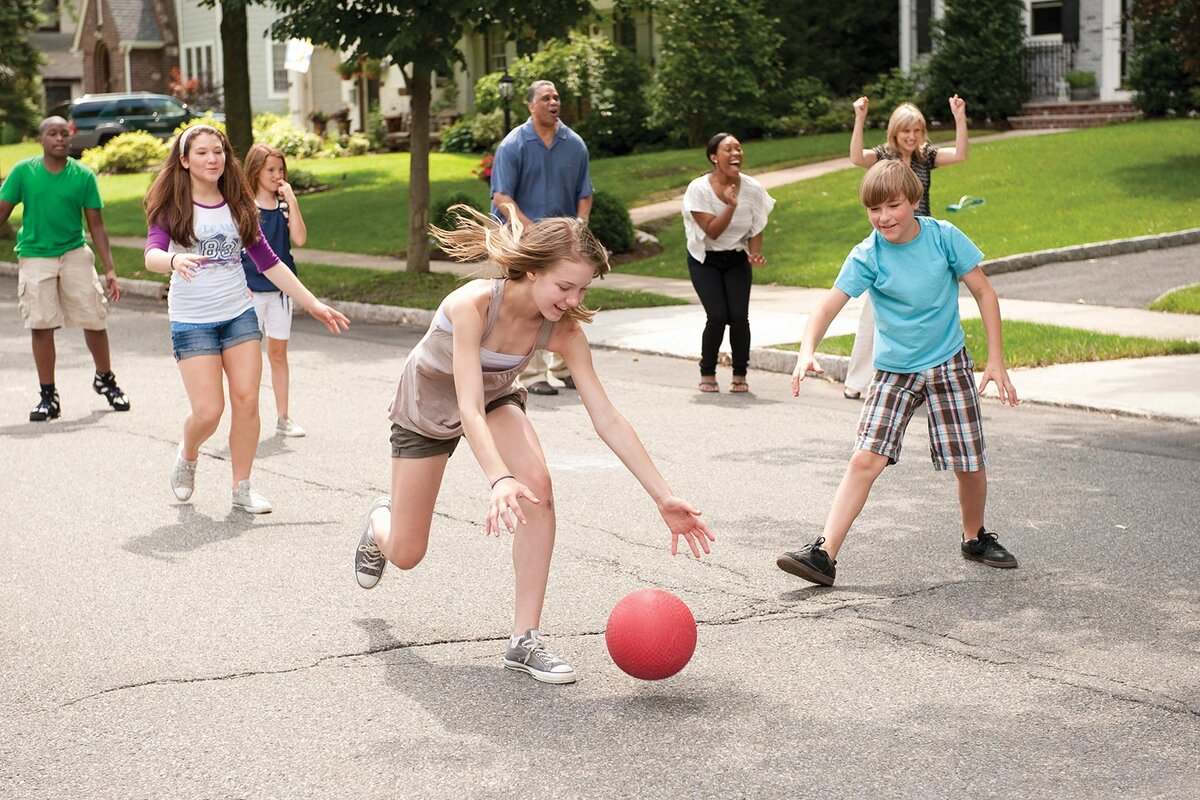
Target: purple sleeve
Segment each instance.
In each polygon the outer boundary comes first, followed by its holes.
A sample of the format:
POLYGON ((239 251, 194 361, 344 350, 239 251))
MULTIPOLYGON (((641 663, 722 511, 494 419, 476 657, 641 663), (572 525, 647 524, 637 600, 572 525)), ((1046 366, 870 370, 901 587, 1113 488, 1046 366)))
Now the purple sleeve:
POLYGON ((169 251, 170 243, 170 237, 167 231, 157 224, 152 224, 149 228, 144 252, 148 252, 152 249, 159 249, 165 251, 169 251))
POLYGON ((262 273, 282 262, 267 242, 260 225, 259 230, 259 239, 256 243, 245 248, 245 251, 252 261, 259 272, 262 273))

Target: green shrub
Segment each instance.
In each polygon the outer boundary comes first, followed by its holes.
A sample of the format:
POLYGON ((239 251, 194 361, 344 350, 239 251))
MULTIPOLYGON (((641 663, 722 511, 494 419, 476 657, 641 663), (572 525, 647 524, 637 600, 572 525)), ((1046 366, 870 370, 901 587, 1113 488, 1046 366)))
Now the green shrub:
POLYGON ((1093 87, 1096 82, 1096 76, 1094 72, 1078 70, 1071 70, 1064 73, 1064 78, 1068 85, 1073 89, 1083 89, 1093 87))
POLYGON ((369 141, 371 151, 379 151, 383 149, 383 140, 387 133, 386 125, 378 102, 371 102, 367 117, 367 122, 364 132, 369 141))
POLYGON ((97 173, 112 174, 136 173, 155 168, 162 164, 170 152, 170 145, 145 131, 136 131, 118 135, 110 140, 103 146, 86 150, 81 157, 82 162, 97 173))
POLYGON ((431 204, 429 219, 430 224, 444 230, 453 230, 458 227, 458 220, 455 214, 448 210, 455 205, 464 205, 482 211, 467 193, 459 192, 440 197, 431 204))
POLYGON ((588 226, 604 246, 614 253, 623 253, 632 248, 636 239, 633 224, 629 213, 624 204, 614 195, 601 191, 596 191, 593 196, 593 203, 588 226))
POLYGON ((952 118, 947 100, 956 93, 967 100, 967 114, 974 120, 1002 120, 1018 112, 1029 90, 1022 68, 1025 43, 1024 0, 948 0, 944 18, 934 26, 934 50, 930 59, 922 109, 927 117, 947 121, 952 118))
POLYGON ((286 158, 305 158, 314 157, 323 148, 323 140, 315 134, 295 128, 289 117, 268 113, 264 113, 255 116, 251 126, 255 142, 262 143, 280 150, 286 158))
POLYGON ((314 174, 306 170, 289 167, 287 171, 287 181, 295 191, 311 190, 324 186, 321 180, 314 174))
MULTIPOLYGON (((882 73, 864 87, 863 94, 870 100, 867 122, 870 127, 886 127, 892 113, 901 103, 909 102, 919 105, 922 100, 918 85, 922 77, 916 69, 907 75, 897 67, 888 72, 882 73)), ((948 95, 940 101, 940 107, 947 108, 948 95)), ((845 102, 852 108, 853 99, 849 99, 845 102)))
POLYGON ((504 117, 502 109, 495 109, 491 111, 476 114, 471 122, 471 135, 478 148, 491 152, 507 133, 504 129, 504 117))
POLYGON ((208 111, 202 116, 191 119, 177 127, 173 132, 173 136, 177 136, 187 129, 197 125, 205 125, 216 128, 222 132, 227 134, 225 122, 216 120, 211 111, 208 111))
POLYGON ((369 138, 361 133, 356 133, 346 137, 344 147, 347 155, 353 156, 364 155, 371 151, 371 142, 369 138))
POLYGON ((472 133, 472 119, 463 119, 447 128, 441 135, 440 151, 444 153, 471 153, 479 150, 472 133))
POLYGON ((1200 82, 1186 71, 1185 57, 1175 38, 1177 31, 1186 29, 1184 22, 1185 4, 1159 4, 1136 2, 1133 11, 1133 34, 1137 43, 1130 60, 1128 84, 1134 91, 1134 102, 1148 118, 1185 113, 1200 106, 1200 82))

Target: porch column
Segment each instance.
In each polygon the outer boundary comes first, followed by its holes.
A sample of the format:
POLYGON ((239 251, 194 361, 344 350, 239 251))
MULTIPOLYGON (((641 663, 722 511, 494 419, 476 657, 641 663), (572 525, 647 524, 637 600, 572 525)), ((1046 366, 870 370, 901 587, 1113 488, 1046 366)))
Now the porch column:
POLYGON ((912 0, 899 0, 899 65, 902 72, 907 73, 911 70, 914 55, 915 27, 912 0))
POLYGON ((1130 98, 1130 93, 1119 89, 1121 82, 1122 9, 1122 0, 1103 0, 1102 9, 1102 36, 1100 73, 1098 77, 1099 99, 1104 100, 1126 100, 1130 98))

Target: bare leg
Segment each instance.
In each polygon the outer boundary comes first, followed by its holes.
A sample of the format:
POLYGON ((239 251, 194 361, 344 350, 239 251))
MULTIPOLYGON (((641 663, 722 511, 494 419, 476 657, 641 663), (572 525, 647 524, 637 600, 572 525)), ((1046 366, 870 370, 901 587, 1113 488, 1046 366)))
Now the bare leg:
POLYGON ((412 569, 422 560, 427 550, 431 523, 435 504, 449 456, 444 454, 422 458, 392 458, 391 513, 385 508, 376 509, 371 519, 371 529, 375 543, 389 562, 404 570, 412 569))
POLYGON ((873 485, 888 463, 887 457, 865 450, 856 450, 852 456, 838 488, 822 534, 825 538, 823 548, 831 558, 835 558, 851 526, 863 508, 873 485))
POLYGON ((182 456, 188 461, 198 460, 200 446, 217 430, 224 408, 224 387, 221 358, 215 355, 187 357, 177 363, 189 401, 190 409, 183 426, 182 456))
POLYGON ((267 338, 267 353, 271 369, 271 379, 278 417, 289 418, 289 389, 290 371, 287 356, 288 340, 267 338))
POLYGON ((985 468, 975 472, 955 472, 958 484, 958 495, 960 504, 964 534, 964 539, 973 539, 977 538, 979 530, 983 528, 987 493, 987 481, 985 468))
POLYGON ((31 329, 32 341, 32 350, 35 362, 39 383, 44 384, 52 384, 55 380, 56 356, 55 339, 54 341, 55 329, 31 329))
POLYGON ((109 339, 106 330, 90 330, 84 329, 85 342, 92 356, 97 372, 102 374, 110 371, 111 367, 109 339))
POLYGON ((234 346, 222 352, 221 361, 228 380, 231 411, 231 422, 229 438, 232 467, 232 489, 236 490, 240 481, 249 479, 260 433, 259 400, 259 387, 261 379, 262 361, 259 341, 251 340, 234 346))
POLYGON ((522 500, 522 507, 528 524, 517 526, 512 549, 512 556, 515 574, 515 609, 513 635, 519 635, 531 628, 539 628, 556 533, 556 523, 552 487, 541 446, 533 429, 524 413, 518 407, 507 405, 496 409, 487 416, 487 421, 497 447, 507 466, 519 480, 531 489, 541 503, 535 505, 522 500))

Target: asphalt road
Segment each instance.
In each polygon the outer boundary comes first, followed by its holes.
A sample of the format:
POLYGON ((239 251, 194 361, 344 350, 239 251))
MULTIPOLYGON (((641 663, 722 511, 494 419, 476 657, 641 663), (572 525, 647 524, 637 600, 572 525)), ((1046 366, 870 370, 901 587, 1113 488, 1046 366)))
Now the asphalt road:
MULTIPOLYGON (((1022 561, 1018 571, 989 570, 959 557, 953 479, 930 468, 922 420, 914 420, 902 460, 883 477, 841 556, 836 588, 818 589, 776 570, 773 557, 816 536, 852 446, 857 409, 834 385, 811 381, 798 401, 789 397, 787 375, 753 373, 751 396, 697 395, 692 362, 597 350, 600 375, 677 491, 702 507, 719 538, 714 556, 699 563, 667 554, 668 537, 649 500, 592 431, 577 395, 535 399, 530 410, 555 477, 560 536, 542 629, 582 676, 576 685, 551 688, 499 667, 512 606, 509 542, 482 537, 486 482, 466 447, 450 461, 426 562, 408 574, 391 567, 373 592, 357 588, 349 564, 366 508, 388 483, 387 402, 415 332, 359 325, 339 340, 301 322, 292 345, 293 415, 310 433, 302 440, 261 439, 254 480, 277 510, 258 519, 229 510, 227 422, 204 449, 193 503, 176 503, 166 481, 186 405, 161 306, 125 301, 112 319, 115 368, 134 410, 114 415, 90 389, 90 362, 77 331, 60 332, 59 374, 65 417, 39 426, 24 421, 37 392, 27 338, 14 307, 15 280, 0 280, 0 454, 6 489, 0 502, 0 796, 8 798, 659 797, 1196 798, 1200 741, 1200 552, 1193 544, 1200 512, 1200 428, 1041 407, 985 407, 992 481, 989 522, 1022 561), (682 596, 700 622, 697 654, 680 676, 654 684, 628 679, 608 660, 602 639, 607 613, 623 595, 651 585, 682 596)), ((263 418, 275 412, 265 383, 263 418)))
POLYGON ((1163 294, 1174 289, 1200 282, 1200 244, 1120 255, 1115 257, 1049 264, 1036 269, 993 275, 989 279, 1003 298, 1143 308, 1163 294))

